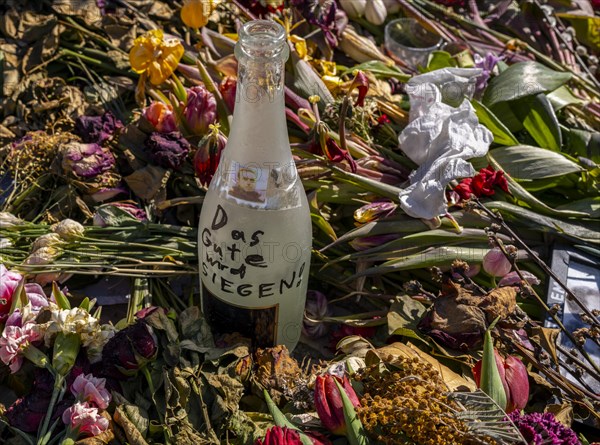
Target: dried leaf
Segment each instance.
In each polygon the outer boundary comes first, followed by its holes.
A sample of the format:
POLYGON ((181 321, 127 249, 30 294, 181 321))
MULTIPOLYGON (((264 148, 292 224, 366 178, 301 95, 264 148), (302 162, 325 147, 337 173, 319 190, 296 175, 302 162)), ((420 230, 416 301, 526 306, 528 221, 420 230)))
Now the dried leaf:
POLYGON ((504 287, 494 289, 484 296, 479 305, 480 308, 485 312, 488 323, 490 323, 499 316, 501 321, 513 313, 516 308, 516 304, 517 288, 512 286, 506 286, 504 287))
POLYGON ((124 430, 128 442, 132 445, 148 445, 141 432, 137 428, 134 422, 131 421, 128 416, 125 412, 123 406, 117 406, 114 415, 114 419, 117 424, 124 430))
POLYGON ((168 178, 170 176, 168 171, 162 168, 155 166, 149 165, 141 169, 124 178, 126 182, 133 192, 137 196, 148 201, 154 199, 165 186, 168 178))
POLYGON ((529 339, 534 342, 541 346, 544 350, 551 354, 554 364, 558 367, 558 358, 556 350, 556 341, 561 329, 555 328, 548 328, 538 326, 532 327, 531 332, 529 339))
POLYGON ((410 343, 406 344, 397 342, 390 345, 375 349, 368 352, 366 358, 367 365, 381 361, 389 362, 393 363, 394 358, 400 357, 417 358, 432 365, 434 369, 438 371, 447 386, 453 391, 468 389, 472 391, 476 389, 475 382, 467 379, 456 373, 433 357, 410 343))

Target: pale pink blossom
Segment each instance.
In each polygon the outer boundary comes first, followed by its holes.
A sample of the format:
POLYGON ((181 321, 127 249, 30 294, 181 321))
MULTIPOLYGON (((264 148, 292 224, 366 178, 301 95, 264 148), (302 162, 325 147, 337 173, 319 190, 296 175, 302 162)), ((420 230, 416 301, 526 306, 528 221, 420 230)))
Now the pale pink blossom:
POLYGON ((510 262, 499 248, 495 247, 487 252, 483 259, 483 267, 486 272, 491 275, 495 277, 502 277, 506 275, 511 271, 512 267, 510 262))
POLYGON ((99 414, 98 408, 92 407, 86 402, 78 402, 65 410, 62 416, 63 422, 70 427, 71 430, 78 430, 79 434, 85 436, 95 436, 107 430, 109 426, 109 420, 99 414))
POLYGON ((8 313, 10 309, 14 292, 23 277, 18 273, 13 271, 7 270, 3 264, 0 264, 0 322, 2 322, 8 317, 8 313))
POLYGON ((0 338, 0 360, 9 366, 12 373, 17 372, 21 367, 23 360, 23 350, 29 346, 31 342, 39 340, 41 336, 35 328, 35 323, 28 323, 23 326, 6 326, 4 329, 0 338))
POLYGON ((79 374, 76 378, 71 386, 71 392, 78 400, 87 402, 101 409, 106 409, 111 399, 111 395, 105 387, 106 379, 102 378, 97 378, 90 374, 79 374))

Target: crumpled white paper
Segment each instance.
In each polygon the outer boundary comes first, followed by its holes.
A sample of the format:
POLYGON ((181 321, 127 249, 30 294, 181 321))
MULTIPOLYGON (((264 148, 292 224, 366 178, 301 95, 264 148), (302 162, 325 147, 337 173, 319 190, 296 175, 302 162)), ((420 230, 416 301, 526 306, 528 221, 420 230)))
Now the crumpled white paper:
POLYGON ((401 208, 409 215, 417 218, 432 219, 447 212, 447 201, 445 195, 445 187, 454 179, 474 176, 475 171, 467 159, 485 156, 493 139, 492 133, 479 122, 475 112, 469 101, 475 90, 476 79, 481 73, 481 69, 445 68, 413 77, 408 83, 406 89, 410 97, 411 108, 409 118, 409 123, 399 136, 400 149, 420 167, 409 176, 410 185, 399 193, 401 208))

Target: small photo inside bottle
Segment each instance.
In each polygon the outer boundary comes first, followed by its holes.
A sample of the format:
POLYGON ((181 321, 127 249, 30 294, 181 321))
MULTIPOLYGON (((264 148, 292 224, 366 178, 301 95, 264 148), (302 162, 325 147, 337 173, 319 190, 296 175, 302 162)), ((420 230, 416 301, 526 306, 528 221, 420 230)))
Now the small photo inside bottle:
POLYGON ((265 204, 268 175, 262 169, 255 167, 246 165, 236 164, 234 181, 232 186, 228 189, 228 196, 239 200, 262 205, 265 204))

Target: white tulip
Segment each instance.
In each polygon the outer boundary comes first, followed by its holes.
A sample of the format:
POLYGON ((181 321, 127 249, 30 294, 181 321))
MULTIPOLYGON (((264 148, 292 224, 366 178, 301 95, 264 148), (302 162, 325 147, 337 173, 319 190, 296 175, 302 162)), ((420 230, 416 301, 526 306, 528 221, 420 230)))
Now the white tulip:
POLYGON ((365 17, 368 22, 374 25, 379 25, 383 24, 387 16, 387 10, 385 4, 382 0, 371 0, 367 2, 365 9, 365 17))
POLYGON ((340 0, 339 3, 343 10, 345 11, 349 18, 354 19, 364 16, 366 6, 367 4, 367 0, 340 0))

